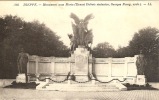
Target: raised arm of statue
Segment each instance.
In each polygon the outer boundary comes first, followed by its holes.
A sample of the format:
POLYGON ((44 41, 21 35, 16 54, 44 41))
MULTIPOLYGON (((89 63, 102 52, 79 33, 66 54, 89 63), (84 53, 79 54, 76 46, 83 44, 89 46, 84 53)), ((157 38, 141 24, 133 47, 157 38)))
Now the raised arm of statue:
POLYGON ((94 18, 93 14, 91 14, 87 15, 84 19, 84 22, 88 22, 89 20, 94 18))
POLYGON ((94 18, 93 14, 91 14, 87 15, 84 19, 84 23, 85 27, 87 27, 89 20, 90 20, 94 18))
POLYGON ((70 18, 74 19, 75 24, 78 25, 80 23, 80 19, 73 13, 71 13, 70 16, 70 18))

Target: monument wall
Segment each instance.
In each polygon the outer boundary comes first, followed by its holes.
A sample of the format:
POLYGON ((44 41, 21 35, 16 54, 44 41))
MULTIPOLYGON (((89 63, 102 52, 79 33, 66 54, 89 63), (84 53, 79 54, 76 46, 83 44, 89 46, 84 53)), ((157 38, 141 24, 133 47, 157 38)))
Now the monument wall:
POLYGON ((94 70, 97 78, 104 81, 105 80, 116 79, 120 79, 128 77, 136 77, 137 73, 136 62, 136 58, 137 56, 133 57, 129 57, 121 58, 95 58, 94 70))
MULTIPOLYGON (((32 55, 34 56, 29 56, 29 60, 27 68, 27 72, 29 76, 30 75, 40 76, 44 78, 47 76, 48 77, 52 77, 56 80, 63 80, 67 76, 69 72, 80 72, 78 73, 76 74, 85 75, 87 74, 87 72, 81 72, 76 68, 80 67, 80 66, 74 67, 75 66, 76 66, 75 60, 82 60, 80 57, 80 55, 78 55, 79 57, 72 56, 72 57, 65 58, 61 57, 44 57, 36 56, 32 55)), ((88 61, 88 67, 89 73, 93 73, 99 80, 104 81, 110 80, 113 79, 121 79, 128 77, 136 77, 137 73, 136 62, 136 56, 133 57, 117 58, 92 58, 90 57, 88 61)), ((81 69, 84 70, 86 69, 81 69)), ((82 67, 82 64, 81 66, 82 67)))

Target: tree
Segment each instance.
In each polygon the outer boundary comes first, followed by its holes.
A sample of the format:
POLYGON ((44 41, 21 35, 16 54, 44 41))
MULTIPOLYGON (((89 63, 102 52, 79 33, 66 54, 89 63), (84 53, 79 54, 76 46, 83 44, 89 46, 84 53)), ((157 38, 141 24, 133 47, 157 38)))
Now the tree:
POLYGON ((15 77, 17 73, 17 57, 19 52, 22 47, 26 50, 25 51, 31 55, 48 56, 68 56, 68 48, 59 40, 60 38, 61 37, 57 36, 55 32, 54 32, 43 24, 42 22, 42 24, 37 21, 31 22, 26 22, 17 16, 7 15, 3 17, 0 17, 0 48, 1 46, 0 53, 0 72, 1 70, 0 78, 15 78, 15 77))
POLYGON ((97 44, 97 46, 93 48, 93 55, 96 57, 101 58, 110 57, 114 57, 116 52, 115 53, 115 49, 109 44, 110 43, 105 42, 97 44))
POLYGON ((142 50, 144 55, 145 55, 145 56, 147 63, 145 70, 146 77, 148 78, 148 81, 153 81, 157 80, 157 54, 156 56, 157 52, 157 41, 154 39, 156 39, 156 35, 159 31, 159 30, 155 28, 147 27, 148 28, 144 28, 140 30, 136 33, 135 33, 133 38, 129 43, 130 51, 132 55, 136 55, 139 54, 139 51, 142 50))
POLYGON ((1 39, 0 42, 0 48, 1 46, 0 55, 1 60, 0 62, 1 70, 1 74, 0 76, 5 75, 2 77, 9 77, 10 75, 14 75, 15 69, 13 67, 15 66, 16 60, 15 62, 16 56, 17 53, 15 51, 17 50, 13 48, 17 46, 15 44, 13 47, 14 42, 17 37, 16 38, 16 33, 18 33, 20 28, 21 28, 23 21, 19 18, 16 16, 6 15, 8 16, 2 17, 0 19, 0 31, 1 29, 0 34, 1 39))
POLYGON ((133 38, 129 43, 129 45, 131 49, 132 50, 134 55, 139 53, 140 50, 142 50, 145 55, 153 55, 157 53, 156 50, 157 50, 156 45, 157 47, 157 43, 155 39, 156 39, 156 35, 159 31, 159 30, 155 28, 148 27, 140 30, 136 33, 135 34, 133 38))
POLYGON ((116 51, 116 57, 120 58, 127 57, 134 56, 131 52, 130 47, 128 46, 124 47, 119 47, 116 51))
MULTIPOLYGON (((55 33, 45 26, 45 24, 41 24, 37 21, 33 21, 35 22, 30 22, 25 24, 23 30, 20 30, 26 35, 21 35, 21 41, 22 41, 20 45, 23 45, 26 49, 29 54, 43 56, 64 56, 63 51, 64 51, 68 49, 59 39, 61 38, 55 34, 57 33, 55 33)), ((65 54, 65 56, 68 56, 68 54, 65 54)))

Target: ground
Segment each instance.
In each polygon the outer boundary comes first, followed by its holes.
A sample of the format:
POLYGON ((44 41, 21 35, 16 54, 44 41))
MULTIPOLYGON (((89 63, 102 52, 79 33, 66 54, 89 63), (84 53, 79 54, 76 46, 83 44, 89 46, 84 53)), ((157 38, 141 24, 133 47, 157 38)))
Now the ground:
POLYGON ((131 90, 127 91, 109 92, 68 92, 50 91, 43 91, 32 89, 23 89, 5 88, 0 88, 0 100, 159 100, 159 90, 131 90))
POLYGON ((35 88, 26 89, 18 88, 4 88, 2 87, 7 86, 11 84, 15 79, 13 80, 0 80, 0 100, 159 100, 159 82, 148 83, 153 87, 157 89, 155 90, 156 89, 148 90, 150 89, 142 90, 131 90, 125 91, 107 92, 69 92, 51 91, 45 91, 35 90, 35 88))

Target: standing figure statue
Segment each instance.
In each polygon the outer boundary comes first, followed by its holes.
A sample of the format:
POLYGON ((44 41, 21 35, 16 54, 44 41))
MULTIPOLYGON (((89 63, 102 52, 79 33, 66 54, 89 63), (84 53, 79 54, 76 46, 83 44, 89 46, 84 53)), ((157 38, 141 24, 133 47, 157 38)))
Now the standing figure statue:
POLYGON ((140 75, 144 75, 146 62, 144 55, 143 56, 142 51, 140 51, 140 53, 137 58, 136 62, 137 70, 137 74, 140 75))
POLYGON ((73 36, 72 34, 71 39, 70 36, 71 35, 68 35, 70 39, 72 43, 71 44, 72 49, 70 50, 74 51, 76 47, 80 46, 84 46, 84 47, 88 48, 89 51, 91 47, 89 45, 90 43, 91 45, 93 41, 93 37, 92 30, 88 30, 87 26, 89 21, 89 20, 93 18, 93 15, 91 14, 87 15, 84 19, 79 19, 75 14, 71 13, 70 18, 72 18, 74 21, 74 23, 72 23, 73 32, 73 36), (73 38, 73 42, 72 40, 73 38))
POLYGON ((68 34, 68 36, 71 42, 70 43, 70 50, 73 51, 75 50, 76 45, 74 37, 72 34, 68 34))
POLYGON ((27 70, 28 56, 29 56, 27 52, 26 54, 23 48, 21 48, 21 51, 18 56, 17 62, 19 74, 24 73, 25 73, 26 79, 26 83, 28 81, 27 76, 27 70))

